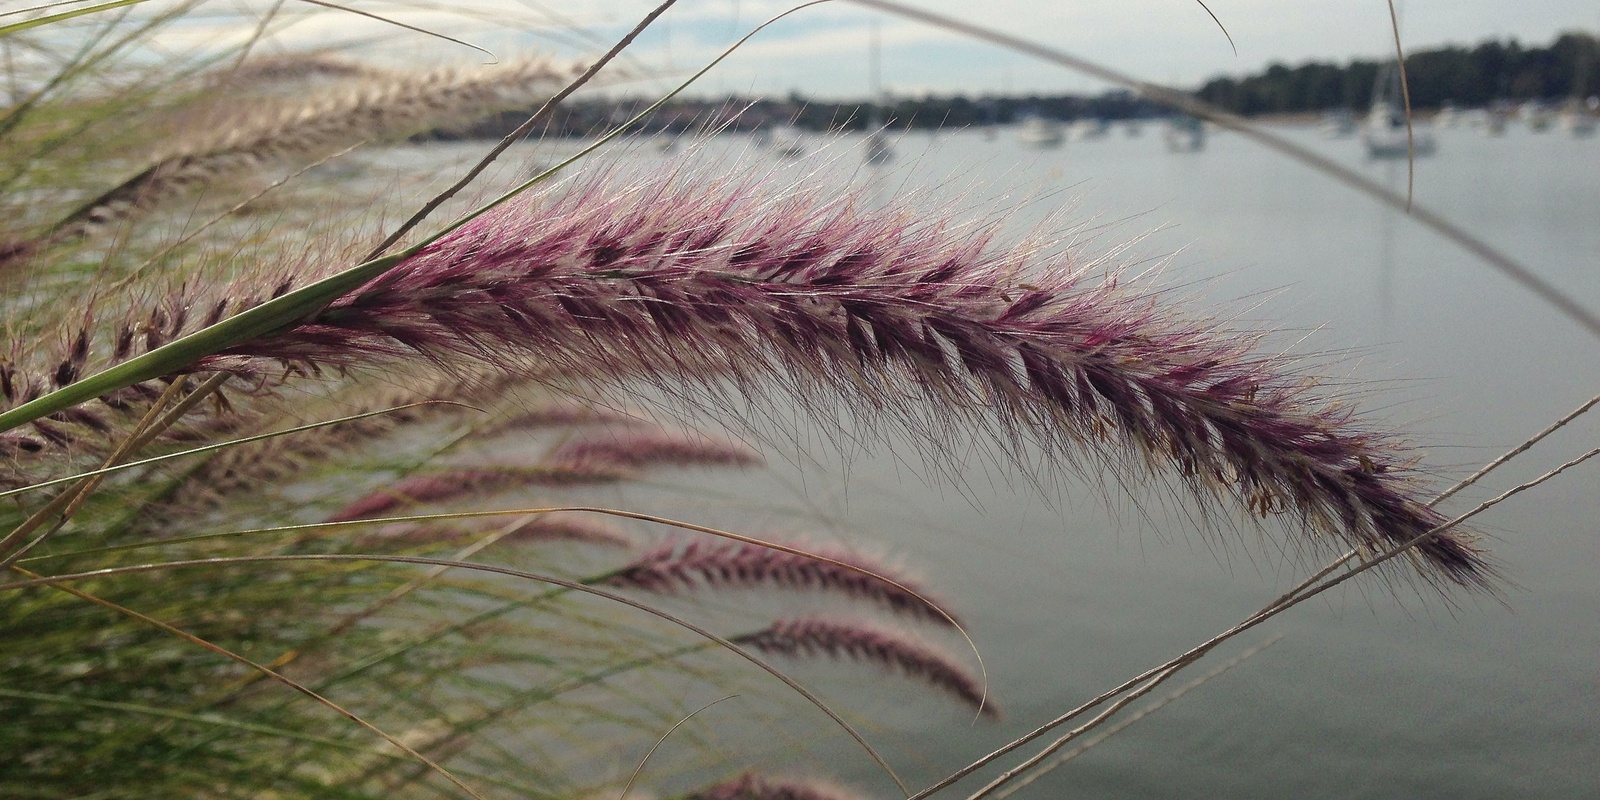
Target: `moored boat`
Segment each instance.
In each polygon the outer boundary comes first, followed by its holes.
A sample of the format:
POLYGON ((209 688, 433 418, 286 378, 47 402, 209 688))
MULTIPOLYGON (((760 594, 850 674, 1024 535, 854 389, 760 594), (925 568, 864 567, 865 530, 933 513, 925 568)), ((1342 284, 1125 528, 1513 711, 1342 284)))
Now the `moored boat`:
POLYGON ((1064 140, 1064 131, 1060 122, 1039 116, 1027 116, 1019 125, 1016 134, 1017 141, 1025 146, 1046 149, 1059 147, 1064 140))
POLYGON ((1431 155, 1436 149, 1436 141, 1430 128, 1413 120, 1409 126, 1401 101, 1400 72, 1391 65, 1380 70, 1374 88, 1372 105, 1366 118, 1363 133, 1363 142, 1370 158, 1378 159, 1418 157, 1431 155))
POLYGON ((1204 122, 1198 118, 1186 115, 1179 115, 1169 119, 1163 136, 1168 151, 1176 153, 1195 153, 1204 150, 1206 136, 1204 122))

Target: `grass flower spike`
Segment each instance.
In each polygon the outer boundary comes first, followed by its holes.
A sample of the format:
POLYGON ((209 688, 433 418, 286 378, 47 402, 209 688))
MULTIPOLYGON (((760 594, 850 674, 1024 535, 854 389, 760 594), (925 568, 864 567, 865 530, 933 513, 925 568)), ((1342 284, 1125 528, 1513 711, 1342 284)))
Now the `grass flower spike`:
POLYGON ((687 796, 684 800, 859 800, 860 795, 829 783, 808 779, 799 779, 773 776, 757 773, 747 773, 736 778, 707 787, 687 796))
POLYGON ((986 717, 998 719, 1001 711, 985 696, 982 682, 951 656, 901 631, 854 621, 813 618, 779 620, 762 631, 734 638, 734 642, 765 653, 790 657, 812 657, 823 656, 872 663, 891 673, 896 672, 925 682, 970 706, 986 717))
POLYGON ((661 593, 683 593, 699 587, 753 589, 773 586, 793 590, 807 590, 837 593, 915 619, 942 625, 956 624, 959 620, 913 579, 890 565, 835 548, 787 542, 791 547, 832 560, 836 564, 751 543, 723 540, 694 539, 684 543, 668 541, 643 554, 607 581, 611 585, 661 593), (871 575, 891 576, 893 584, 871 575))
MULTIPOLYGON (((310 370, 422 355, 441 363, 486 362, 508 369, 609 381, 634 378, 714 389, 728 380, 755 394, 767 390, 773 375, 805 398, 841 397, 869 413, 925 429, 930 416, 1040 442, 1068 459, 1090 455, 1128 476, 1175 473, 1199 498, 1227 497, 1261 517, 1286 514, 1311 535, 1304 543, 1378 550, 1409 541, 1446 521, 1420 500, 1407 449, 1278 359, 1252 351, 1253 337, 1179 314, 1115 279, 1097 280, 1064 257, 1041 258, 1035 249, 996 250, 986 229, 957 231, 904 210, 868 210, 850 200, 790 191, 774 202, 754 182, 694 180, 669 174, 630 185, 601 179, 502 207, 449 234, 381 277, 292 327, 202 359, 195 367, 263 376, 281 372, 275 361, 310 370)), ((1414 560, 1423 575, 1468 585, 1490 583, 1490 569, 1466 533, 1447 531, 1423 541, 1414 560)))

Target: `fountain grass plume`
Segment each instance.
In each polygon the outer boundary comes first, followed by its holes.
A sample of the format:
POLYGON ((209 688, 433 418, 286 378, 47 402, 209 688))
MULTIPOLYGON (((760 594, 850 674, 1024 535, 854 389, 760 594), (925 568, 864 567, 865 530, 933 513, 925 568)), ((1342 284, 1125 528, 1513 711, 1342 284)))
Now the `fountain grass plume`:
POLYGON ((293 99, 257 98, 249 109, 224 120, 212 119, 208 111, 188 111, 199 116, 182 127, 193 132, 178 136, 147 158, 145 168, 79 205, 36 237, 0 242, 0 268, 24 259, 45 248, 72 242, 220 180, 259 168, 275 160, 331 152, 342 146, 371 138, 394 138, 433 126, 458 125, 556 88, 565 77, 563 69, 542 58, 475 70, 444 69, 411 73, 368 72, 356 84, 293 99))
MULTIPOLYGON (((408 374, 405 386, 382 386, 376 391, 360 392, 360 383, 347 387, 358 392, 353 398, 344 393, 327 411, 364 413, 432 400, 452 401, 417 406, 320 430, 313 435, 269 439, 220 451, 192 472, 175 491, 207 505, 236 492, 251 490, 398 430, 468 413, 467 406, 500 404, 512 389, 505 377, 488 374, 428 376, 408 374)), ((512 432, 587 426, 645 424, 644 418, 570 399, 540 401, 531 407, 517 405, 482 422, 475 419, 466 437, 486 441, 512 432)), ((302 423, 306 416, 304 407, 298 407, 290 419, 302 423)))
MULTIPOLYGON (((600 177, 503 206, 463 226, 299 323, 202 358, 192 368, 258 375, 423 357, 447 367, 477 362, 524 373, 555 373, 602 382, 641 378, 676 387, 737 386, 754 395, 769 390, 774 378, 804 399, 841 398, 868 414, 916 426, 932 419, 993 432, 1016 445, 1029 439, 1068 460, 1089 455, 1125 478, 1175 474, 1199 499, 1229 498, 1254 515, 1288 520, 1309 550, 1384 549, 1434 529, 1446 519, 1423 503, 1410 449, 1278 358, 1255 351, 1256 336, 1183 314, 1117 277, 1099 278, 1040 247, 995 248, 992 228, 957 228, 903 208, 868 210, 851 198, 790 189, 771 201, 758 181, 661 174, 629 184, 600 177)), ((1495 575, 1470 534, 1451 529, 1422 540, 1412 561, 1421 575, 1469 586, 1491 586, 1495 575)))
POLYGON ((779 620, 763 630, 730 639, 735 643, 764 653, 799 658, 820 656, 861 661, 923 681, 972 707, 986 717, 997 720, 1001 715, 999 709, 985 697, 982 681, 950 655, 897 629, 886 628, 857 621, 819 618, 779 620))
POLYGON ((775 776, 753 772, 697 790, 681 800, 859 800, 862 796, 831 783, 816 780, 775 776))
MULTIPOLYGON (((336 455, 383 438, 400 429, 463 413, 465 408, 452 402, 414 406, 294 436, 271 438, 218 451, 193 466, 159 503, 159 510, 165 514, 190 512, 217 507, 228 499, 264 488, 327 461, 336 455)), ((472 382, 413 376, 417 389, 387 387, 352 398, 345 394, 335 408, 345 412, 363 413, 398 407, 426 400, 446 400, 470 403, 483 398, 472 382)), ((304 421, 304 405, 289 417, 296 422, 304 421)), ((277 415, 255 414, 259 422, 277 415)))
POLYGON ((408 522, 386 524, 357 534, 353 540, 357 547, 379 545, 414 547, 456 542, 506 530, 496 541, 511 544, 570 542, 617 548, 632 548, 635 543, 633 537, 618 527, 578 514, 555 512, 533 516, 506 529, 505 523, 494 518, 475 526, 408 522))
POLYGON ((252 58, 227 71, 220 76, 224 85, 250 85, 259 83, 296 82, 312 78, 350 78, 354 77, 393 78, 392 72, 329 52, 307 52, 293 52, 270 56, 252 58))
POLYGON ((589 472, 630 472, 656 466, 756 466, 764 463, 762 456, 750 446, 734 440, 697 433, 670 430, 644 425, 630 425, 610 429, 562 443, 545 459, 545 464, 556 471, 583 474, 589 472))
POLYGON ((341 522, 374 517, 405 506, 443 502, 530 486, 557 487, 616 482, 633 476, 640 470, 653 466, 716 466, 762 464, 761 456, 746 445, 728 440, 644 426, 628 426, 599 437, 572 440, 557 445, 534 466, 468 466, 432 471, 407 477, 353 501, 326 521, 341 522))
POLYGON ((504 416, 480 428, 477 435, 484 436, 519 430, 536 430, 550 428, 573 428, 585 426, 602 426, 613 427, 648 423, 648 417, 641 413, 631 413, 625 410, 612 408, 593 402, 572 399, 563 401, 551 402, 504 416))
POLYGON ((686 542, 666 541, 637 558, 605 581, 609 585, 666 594, 684 593, 697 589, 753 589, 770 587, 844 594, 854 600, 872 603, 897 614, 950 627, 961 623, 942 603, 930 603, 928 592, 916 580, 890 564, 838 548, 786 542, 792 548, 826 558, 837 564, 741 541, 693 539, 686 542), (890 577, 893 584, 874 576, 890 577))
POLYGON ((627 473, 596 468, 576 469, 498 466, 494 467, 465 467, 434 471, 410 476, 359 498, 327 518, 326 522, 344 522, 377 517, 397 509, 419 504, 438 503, 530 486, 567 486, 579 484, 608 483, 623 479, 627 473))

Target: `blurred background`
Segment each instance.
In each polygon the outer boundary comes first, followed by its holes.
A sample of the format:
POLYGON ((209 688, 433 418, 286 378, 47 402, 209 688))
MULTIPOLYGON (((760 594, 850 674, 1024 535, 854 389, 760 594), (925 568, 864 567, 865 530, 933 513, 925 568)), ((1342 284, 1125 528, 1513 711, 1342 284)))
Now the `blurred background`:
MULTIPOLYGON (((1092 270, 1119 271, 1205 315, 1231 320, 1350 392, 1373 421, 1406 430, 1441 489, 1600 392, 1600 350, 1592 334, 1414 218, 1244 138, 1116 87, 912 21, 838 2, 806 10, 771 27, 596 159, 622 169, 745 170, 973 221, 997 221, 1010 238, 1032 237, 1092 270)), ((928 783, 1114 684, 1199 642, 1274 598, 1316 566, 1243 518, 1197 516, 1158 487, 1121 487, 1107 477, 1005 458, 958 430, 938 454, 849 416, 828 428, 796 408, 696 418, 740 430, 768 454, 771 470, 617 488, 608 503, 713 525, 769 519, 772 525, 905 556, 966 614, 1007 721, 991 725, 916 692, 821 682, 916 783, 928 783)), ((1029 797, 1600 797, 1600 619, 1594 466, 1580 466, 1478 518, 1512 585, 1498 598, 1435 592, 1363 579, 1286 614, 1217 658, 1281 632, 1284 641, 1022 790, 1029 797)), ((1599 11, 1591 1, 1406 3, 1398 9, 1415 117, 1407 134, 1388 7, 1381 3, 1243 1, 1186 2, 927 2, 918 4, 1196 94, 1402 195, 1413 167, 1415 202, 1463 227, 1588 309, 1600 309, 1599 11)), ((785 4, 766 0, 683 0, 598 80, 495 169, 502 187, 623 121, 785 4)), ((540 52, 570 61, 594 57, 652 7, 651 3, 497 1, 447 7, 388 2, 359 8, 477 44, 505 59, 540 52)), ((526 116, 521 107, 352 155, 321 179, 395 191, 399 206, 430 194, 526 116)), ((264 56, 316 50, 382 66, 482 63, 484 55, 377 21, 309 6, 287 8, 257 49, 264 56)), ((708 714, 688 727, 733 759, 834 775, 888 798, 894 788, 819 715, 799 707, 778 731, 708 714)), ((1444 508, 1457 514, 1596 445, 1600 424, 1584 417, 1444 508)), ((180 53, 236 44, 251 34, 233 10, 172 25, 152 46, 180 53)), ((715 686, 685 691, 684 714, 717 697, 715 686)), ((737 614, 712 602, 694 613, 737 614)))

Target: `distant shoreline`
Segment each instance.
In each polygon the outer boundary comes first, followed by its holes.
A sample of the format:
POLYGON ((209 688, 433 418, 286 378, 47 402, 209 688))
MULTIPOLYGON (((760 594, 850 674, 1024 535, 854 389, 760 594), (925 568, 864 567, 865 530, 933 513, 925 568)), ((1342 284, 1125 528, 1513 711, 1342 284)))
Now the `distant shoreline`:
MULTIPOLYGON (((789 126, 810 132, 858 132, 880 127, 893 131, 951 129, 1012 124, 1032 115, 1062 121, 1089 119, 1109 121, 1169 118, 1173 111, 1123 88, 1096 94, 889 97, 877 102, 820 100, 795 92, 784 98, 738 96, 674 100, 628 131, 643 135, 743 131, 789 126)), ((1412 107, 1417 118, 1426 119, 1447 105, 1465 110, 1536 102, 1551 105, 1600 93, 1600 40, 1588 33, 1562 33, 1548 47, 1524 47, 1514 40, 1483 42, 1471 48, 1456 46, 1410 52, 1405 60, 1412 107)), ((1265 123, 1306 124, 1318 121, 1328 112, 1343 109, 1360 116, 1370 106, 1378 76, 1389 64, 1355 59, 1344 65, 1311 61, 1294 67, 1276 64, 1253 76, 1214 78, 1193 91, 1196 98, 1229 112, 1265 123)), ((591 136, 623 123, 658 99, 653 96, 609 97, 598 95, 565 102, 535 135, 558 138, 591 136)), ((534 109, 511 109, 474 123, 421 134, 416 140, 498 139, 516 129, 534 109)))
MULTIPOLYGON (((671 103, 628 130, 631 135, 656 136, 702 135, 714 132, 746 133, 787 127, 809 133, 859 133, 880 127, 893 132, 971 129, 1013 125, 1033 115, 1059 121, 1095 120, 1110 122, 1163 120, 1175 115, 1172 110, 1122 91, 1091 99, 1070 95, 1047 98, 989 98, 976 102, 965 98, 908 100, 874 106, 862 103, 813 103, 798 97, 780 100, 731 97, 720 100, 688 100, 671 103)), ((544 126, 529 134, 541 138, 584 138, 610 131, 649 105, 649 98, 574 100, 561 107, 544 126)), ((432 131, 412 137, 414 142, 496 140, 509 134, 528 118, 533 109, 514 109, 462 126, 432 131)), ((1334 109, 1242 115, 1254 123, 1274 125, 1314 125, 1323 122, 1334 109)), ((1414 119, 1430 122, 1441 109, 1414 106, 1414 119)), ((1363 107, 1346 109, 1358 118, 1366 114, 1363 107)), ((1483 109, 1462 106, 1458 111, 1469 112, 1483 109)))

